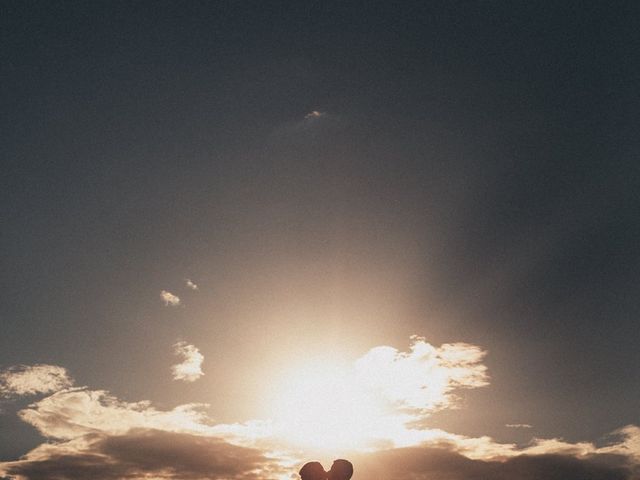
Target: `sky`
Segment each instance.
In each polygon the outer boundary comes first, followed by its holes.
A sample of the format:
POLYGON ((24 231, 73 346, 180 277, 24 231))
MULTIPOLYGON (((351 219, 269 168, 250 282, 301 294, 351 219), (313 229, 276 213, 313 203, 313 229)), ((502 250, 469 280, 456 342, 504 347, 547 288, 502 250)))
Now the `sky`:
POLYGON ((309 2, 82 2, 4 1, 0 6, 1 121, 0 261, 0 477, 18 480, 152 478, 264 480, 293 478, 304 461, 351 458, 356 479, 640 479, 640 208, 639 7, 636 2, 520 2, 490 1, 375 2, 330 0, 309 2))

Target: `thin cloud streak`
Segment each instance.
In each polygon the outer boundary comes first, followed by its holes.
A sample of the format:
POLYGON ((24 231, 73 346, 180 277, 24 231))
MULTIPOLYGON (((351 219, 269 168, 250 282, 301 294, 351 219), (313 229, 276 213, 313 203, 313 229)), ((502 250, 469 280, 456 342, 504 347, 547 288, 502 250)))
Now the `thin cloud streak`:
POLYGON ((202 364, 204 360, 204 356, 200 353, 198 348, 183 341, 174 344, 174 354, 182 358, 182 362, 171 367, 173 379, 189 382, 193 382, 201 378, 204 374, 202 370, 202 364))
POLYGON ((319 118, 326 115, 326 113, 314 110, 314 111, 311 112, 305 115, 304 119, 312 119, 319 118))

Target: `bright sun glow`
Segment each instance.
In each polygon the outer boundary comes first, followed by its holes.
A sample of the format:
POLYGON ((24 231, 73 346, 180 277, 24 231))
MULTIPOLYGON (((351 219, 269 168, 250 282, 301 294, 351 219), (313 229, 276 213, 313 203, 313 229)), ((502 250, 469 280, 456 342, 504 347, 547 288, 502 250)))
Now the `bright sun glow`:
POLYGON ((439 409, 453 407, 456 397, 450 392, 460 388, 474 388, 487 384, 486 368, 481 362, 485 352, 474 346, 466 344, 446 344, 437 348, 415 336, 409 352, 401 352, 391 347, 376 347, 352 364, 329 358, 308 361, 283 373, 280 381, 274 382, 270 406, 271 415, 277 435, 296 446, 327 450, 365 450, 384 447, 415 445, 430 435, 427 430, 412 429, 406 425, 439 409))
POLYGON ((282 435, 294 444, 302 446, 324 449, 343 448, 362 448, 376 436, 377 420, 384 415, 384 407, 374 396, 369 395, 347 367, 341 365, 324 363, 306 364, 301 368, 287 373, 282 383, 277 386, 278 392, 273 401, 273 417, 277 427, 282 435))

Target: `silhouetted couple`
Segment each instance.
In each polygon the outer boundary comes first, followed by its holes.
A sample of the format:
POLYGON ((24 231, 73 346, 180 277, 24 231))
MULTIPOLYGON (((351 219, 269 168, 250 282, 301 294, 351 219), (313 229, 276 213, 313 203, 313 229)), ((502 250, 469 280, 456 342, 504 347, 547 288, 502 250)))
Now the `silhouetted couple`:
POLYGON ((309 462, 304 465, 299 472, 299 474, 302 480, 350 480, 353 474, 353 465, 349 461, 342 459, 338 459, 334 461, 330 470, 327 473, 319 462, 309 462))

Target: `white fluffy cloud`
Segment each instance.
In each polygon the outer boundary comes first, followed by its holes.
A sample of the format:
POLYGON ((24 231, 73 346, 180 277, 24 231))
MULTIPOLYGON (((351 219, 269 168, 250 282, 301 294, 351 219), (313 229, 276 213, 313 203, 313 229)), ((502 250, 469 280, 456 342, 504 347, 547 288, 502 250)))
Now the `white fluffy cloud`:
MULTIPOLYGON (((103 391, 75 388, 57 392, 21 411, 21 418, 39 430, 48 440, 18 460, 0 463, 0 474, 19 480, 39 480, 43 479, 76 480, 88 478, 103 480, 155 478, 169 480, 192 480, 233 478, 238 480, 287 479, 307 459, 302 452, 287 452, 272 425, 259 422, 236 425, 215 425, 203 412, 202 405, 182 405, 170 410, 159 410, 147 402, 124 402, 103 391)), ((422 431, 422 438, 412 446, 401 448, 382 447, 375 452, 363 455, 352 452, 348 457, 354 460, 359 476, 400 480, 429 480, 433 478, 505 480, 515 478, 544 478, 570 480, 589 478, 600 480, 635 480, 640 462, 640 427, 628 426, 617 431, 610 446, 600 447, 588 442, 574 444, 557 439, 537 439, 525 448, 497 442, 488 437, 467 437, 434 429, 422 431)))
POLYGON ((198 348, 185 342, 179 342, 174 345, 174 354, 182 358, 182 362, 172 366, 171 370, 172 370, 173 379, 192 382, 204 375, 201 367, 205 357, 200 353, 198 348))
POLYGON ((166 307, 167 306, 172 306, 174 307, 180 305, 181 302, 179 297, 166 290, 162 290, 160 294, 160 296, 166 307))
POLYGON ((60 391, 33 404, 19 412, 19 416, 27 423, 35 427, 44 437, 65 440, 70 440, 87 434, 100 433, 119 435, 133 428, 150 428, 176 432, 199 433, 212 433, 212 429, 205 424, 206 416, 202 411, 203 404, 186 404, 167 411, 156 410, 149 401, 131 402, 124 402, 102 390, 91 390, 83 387, 60 391))
POLYGON ((70 387, 73 383, 67 371, 63 367, 52 365, 40 364, 30 366, 22 365, 10 367, 0 373, 0 396, 7 397, 40 394, 46 394, 64 389, 70 387))
POLYGON ((417 415, 425 415, 434 411, 455 406, 457 397, 452 393, 458 389, 483 387, 488 385, 487 367, 481 362, 487 353, 477 346, 464 343, 452 343, 436 347, 426 342, 425 338, 413 336, 409 352, 400 352, 393 347, 383 346, 373 348, 356 362, 356 370, 358 379, 373 390, 380 392, 399 410, 408 410, 417 415))
MULTIPOLYGON (((285 477, 278 459, 268 458, 262 449, 229 441, 251 428, 238 425, 214 425, 203 411, 206 405, 198 404, 181 405, 169 410, 158 410, 149 401, 125 402, 103 391, 82 387, 59 391, 18 412, 21 419, 34 427, 48 440, 16 461, 0 462, 0 478, 4 475, 17 480, 39 480, 53 478, 60 480, 77 480, 89 478, 103 480, 155 478, 183 480, 222 479, 250 480, 280 478, 285 477)), ((246 435, 243 443, 254 443, 250 435, 246 435)))
POLYGON ((482 362, 486 352, 476 346, 463 343, 444 344, 437 348, 416 335, 412 340, 408 351, 404 352, 389 346, 374 347, 352 364, 333 364, 329 358, 322 358, 318 363, 301 370, 293 370, 275 390, 271 410, 275 422, 283 437, 290 439, 293 444, 324 448, 341 448, 376 449, 382 447, 406 447, 431 439, 434 433, 426 429, 426 421, 434 411, 458 407, 458 393, 463 389, 478 388, 488 385, 487 368, 482 362))
POLYGON ((193 290, 197 290, 199 289, 197 284, 196 284, 190 279, 185 279, 186 286, 190 289, 193 290))
MULTIPOLYGON (((220 480, 224 479, 255 480, 288 479, 313 452, 291 444, 290 432, 276 421, 250 421, 238 424, 215 424, 205 412, 205 404, 186 404, 167 410, 158 409, 148 401, 124 402, 105 391, 70 387, 71 381, 62 367, 36 365, 32 367, 19 367, 21 372, 56 372, 57 383, 47 375, 35 375, 41 382, 10 382, 13 393, 55 392, 18 412, 21 419, 38 430, 47 440, 18 460, 0 463, 0 475, 17 480, 77 480, 89 478, 103 480, 154 478, 168 480, 220 480)), ((402 352, 390 347, 375 347, 358 360, 348 381, 365 387, 385 398, 390 411, 369 421, 377 443, 370 443, 358 452, 355 444, 341 451, 355 462, 358 476, 399 480, 414 480, 482 478, 489 480, 540 478, 551 480, 640 480, 640 427, 630 424, 613 433, 604 446, 588 442, 571 443, 557 438, 532 440, 527 446, 498 442, 489 437, 469 437, 436 429, 416 427, 415 418, 427 418, 432 411, 455 406, 456 389, 481 387, 488 383, 486 368, 482 363, 484 352, 476 346, 458 343, 435 347, 416 336, 408 351, 402 352)), ((175 345, 177 352, 200 353, 191 345, 181 342, 175 345)), ((348 384, 339 384, 340 393, 350 392, 348 384)), ((358 423, 347 427, 358 432, 358 423)), ((334 398, 329 391, 322 399, 334 398)), ((11 378, 17 378, 15 366, 11 378)), ((313 397, 305 395, 308 404, 313 397)), ((286 414, 295 417, 295 410, 286 414)))

